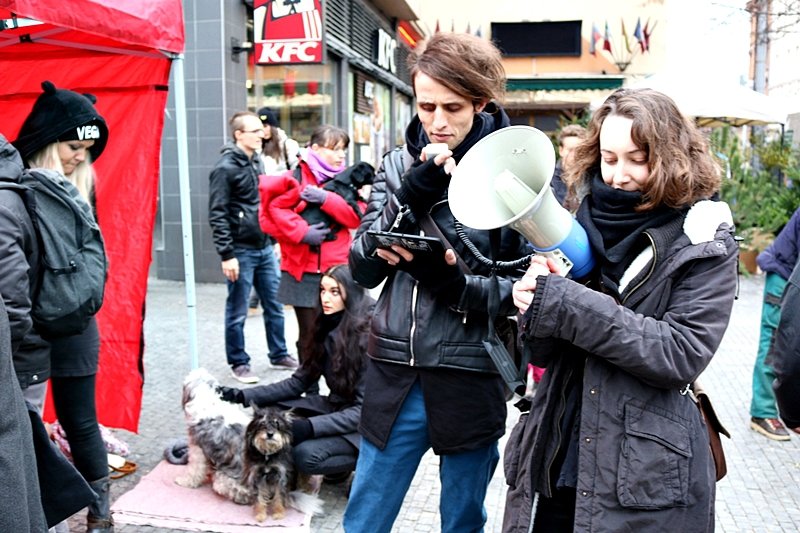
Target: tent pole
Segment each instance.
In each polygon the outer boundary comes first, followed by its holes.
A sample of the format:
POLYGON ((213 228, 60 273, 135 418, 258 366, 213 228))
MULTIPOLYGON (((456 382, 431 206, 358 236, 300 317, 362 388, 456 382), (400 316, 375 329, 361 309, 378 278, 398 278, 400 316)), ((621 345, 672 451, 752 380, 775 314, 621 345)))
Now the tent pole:
POLYGON ((180 201, 185 283, 186 291, 186 301, 189 325, 189 348, 191 369, 196 369, 199 365, 197 339, 197 321, 193 243, 191 213, 188 149, 186 123, 187 119, 185 93, 184 54, 173 55, 176 120, 180 201))

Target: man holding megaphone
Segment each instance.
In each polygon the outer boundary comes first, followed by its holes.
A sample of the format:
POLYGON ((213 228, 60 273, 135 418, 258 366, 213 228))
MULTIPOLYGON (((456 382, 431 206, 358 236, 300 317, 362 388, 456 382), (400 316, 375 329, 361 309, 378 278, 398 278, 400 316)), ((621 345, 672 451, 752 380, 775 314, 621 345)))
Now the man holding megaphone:
POLYGON ((497 442, 505 430, 506 409, 504 384, 483 342, 490 330, 487 311, 492 294, 493 316, 513 316, 512 275, 491 276, 491 264, 478 260, 469 247, 498 261, 525 257, 525 238, 511 229, 498 230, 499 240, 492 245, 489 231, 463 227, 459 232, 448 201, 449 174, 469 149, 486 136, 509 125, 507 114, 494 102, 504 92, 505 76, 499 51, 489 42, 467 34, 437 33, 416 49, 408 61, 417 103, 417 114, 406 129, 406 145, 387 154, 376 176, 366 212, 350 252, 350 265, 355 281, 370 288, 385 282, 372 320, 360 431, 364 437, 343 525, 347 532, 389 532, 423 454, 431 447, 441 458, 442 494, 440 508, 442 531, 481 530, 487 518, 482 501, 499 458, 497 442))

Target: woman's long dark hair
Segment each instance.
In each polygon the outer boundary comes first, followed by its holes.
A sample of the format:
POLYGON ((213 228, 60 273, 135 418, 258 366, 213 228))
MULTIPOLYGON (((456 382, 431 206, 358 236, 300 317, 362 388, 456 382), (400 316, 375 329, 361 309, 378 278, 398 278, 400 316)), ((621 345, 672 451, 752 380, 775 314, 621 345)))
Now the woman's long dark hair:
POLYGON ((364 288, 355 283, 347 265, 335 265, 327 270, 323 275, 333 278, 338 284, 344 300, 344 308, 340 322, 331 332, 324 329, 325 320, 318 299, 315 324, 312 332, 304 341, 304 353, 307 354, 303 364, 314 376, 322 375, 326 347, 333 375, 326 377, 329 387, 343 397, 350 400, 355 399, 355 393, 365 360, 370 321, 375 302, 364 288))

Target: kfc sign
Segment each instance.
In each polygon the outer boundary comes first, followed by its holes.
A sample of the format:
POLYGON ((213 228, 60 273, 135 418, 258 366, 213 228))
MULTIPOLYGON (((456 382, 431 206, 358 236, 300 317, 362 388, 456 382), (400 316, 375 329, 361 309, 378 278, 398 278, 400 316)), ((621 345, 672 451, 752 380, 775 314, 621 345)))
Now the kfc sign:
POLYGON ((323 37, 324 29, 322 17, 321 0, 254 0, 254 41, 255 60, 257 64, 271 65, 278 64, 319 63, 323 62, 323 37))
POLYGON ((377 64, 381 67, 395 74, 396 74, 396 67, 395 54, 397 47, 397 41, 384 31, 381 29, 377 29, 377 64))

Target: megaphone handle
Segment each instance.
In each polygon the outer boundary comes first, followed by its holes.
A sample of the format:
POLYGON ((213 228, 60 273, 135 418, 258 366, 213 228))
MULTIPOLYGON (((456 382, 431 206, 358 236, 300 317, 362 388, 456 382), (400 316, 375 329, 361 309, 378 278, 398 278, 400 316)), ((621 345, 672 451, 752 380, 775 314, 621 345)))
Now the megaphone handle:
POLYGON ((452 249, 456 257, 457 264, 459 268, 464 274, 471 275, 472 271, 457 252, 435 222, 429 212, 420 222, 420 227, 427 235, 436 237, 441 240, 445 248, 446 249, 452 249))

